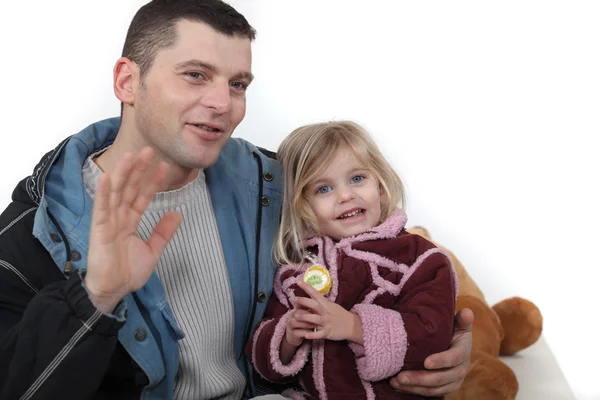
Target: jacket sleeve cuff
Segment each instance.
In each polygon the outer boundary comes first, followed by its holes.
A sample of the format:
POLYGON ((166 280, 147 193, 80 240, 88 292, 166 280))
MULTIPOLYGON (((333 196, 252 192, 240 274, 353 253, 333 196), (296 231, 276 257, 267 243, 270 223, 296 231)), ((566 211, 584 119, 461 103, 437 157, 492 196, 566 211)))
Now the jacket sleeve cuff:
MULTIPOLYGON (((62 289, 63 294, 67 303, 77 318, 85 321, 89 319, 97 310, 91 301, 85 288, 83 280, 86 271, 78 271, 74 273, 66 284, 62 289)), ((112 314, 103 314, 92 327, 94 331, 107 335, 116 335, 125 322, 126 318, 127 307, 125 302, 121 300, 112 314)))
POLYGON ((305 341, 297 350, 292 360, 288 364, 284 365, 281 360, 280 350, 286 331, 287 322, 291 316, 292 310, 290 310, 282 316, 275 327, 270 343, 269 353, 272 369, 283 376, 291 376, 297 374, 304 366, 308 360, 309 350, 309 343, 305 341))
POLYGON ((398 373, 403 367, 408 345, 407 336, 401 314, 397 311, 370 304, 358 304, 353 307, 352 311, 358 314, 362 323, 364 346, 354 343, 349 344, 355 354, 360 377, 367 381, 376 381, 384 379, 398 373))

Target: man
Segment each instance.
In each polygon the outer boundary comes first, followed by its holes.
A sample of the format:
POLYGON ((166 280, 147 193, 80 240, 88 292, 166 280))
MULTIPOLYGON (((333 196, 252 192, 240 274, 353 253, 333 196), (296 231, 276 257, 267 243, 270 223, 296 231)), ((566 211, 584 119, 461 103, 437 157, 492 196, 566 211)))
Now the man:
MULTIPOLYGON (((219 0, 154 0, 140 9, 130 25, 122 55, 114 67, 114 92, 122 104, 122 118, 98 122, 69 138, 44 157, 31 176, 23 180, 13 192, 13 201, 0 218, 0 399, 59 398, 63 399, 174 398, 242 398, 273 390, 251 370, 243 354, 244 345, 263 312, 272 289, 273 271, 270 246, 278 225, 281 200, 280 169, 269 153, 230 135, 245 116, 245 91, 252 81, 250 44, 256 33, 243 16, 219 0)), ((455 343, 449 351, 432 357, 436 371, 414 371, 394 377, 389 384, 405 391, 427 394, 445 394, 457 388, 463 380, 470 356, 470 312, 458 318, 455 343), (399 386, 402 378, 410 378, 410 384, 399 386)))

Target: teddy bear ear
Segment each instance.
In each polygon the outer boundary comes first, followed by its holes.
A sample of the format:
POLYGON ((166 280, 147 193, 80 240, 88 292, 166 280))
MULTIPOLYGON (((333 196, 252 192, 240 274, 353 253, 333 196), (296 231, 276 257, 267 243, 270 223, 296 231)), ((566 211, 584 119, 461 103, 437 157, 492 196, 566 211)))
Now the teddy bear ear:
POLYGON ((430 239, 431 239, 430 235, 426 228, 425 228, 421 226, 413 226, 415 227, 408 228, 407 231, 412 234, 416 234, 421 236, 429 240, 430 239))

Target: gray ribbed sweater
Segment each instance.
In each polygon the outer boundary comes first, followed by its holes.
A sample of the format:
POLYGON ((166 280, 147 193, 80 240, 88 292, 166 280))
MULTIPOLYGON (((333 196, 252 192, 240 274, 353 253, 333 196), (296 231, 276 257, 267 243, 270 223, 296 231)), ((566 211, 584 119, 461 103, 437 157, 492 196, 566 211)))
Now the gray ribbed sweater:
MULTIPOLYGON (((185 338, 179 341, 180 361, 174 392, 174 399, 238 399, 242 397, 246 380, 236 365, 233 345, 234 339, 234 318, 232 294, 217 224, 204 174, 201 170, 197 178, 181 189, 157 194, 144 214, 138 229, 138 236, 147 241, 156 223, 168 212, 175 210, 182 214, 182 223, 157 264, 157 273, 165 288, 167 298, 174 312, 177 322, 185 334, 185 338)), ((86 161, 82 169, 84 184, 90 196, 94 198, 98 176, 102 173, 90 156, 86 161)))

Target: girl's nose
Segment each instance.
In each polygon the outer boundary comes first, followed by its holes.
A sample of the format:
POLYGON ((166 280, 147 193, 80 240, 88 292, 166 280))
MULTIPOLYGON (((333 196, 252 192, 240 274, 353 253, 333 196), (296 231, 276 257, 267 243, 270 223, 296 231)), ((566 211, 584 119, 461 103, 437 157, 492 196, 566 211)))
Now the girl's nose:
POLYGON ((354 192, 349 188, 347 187, 342 187, 338 188, 338 194, 340 202, 346 202, 351 200, 355 198, 354 192))

